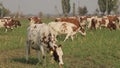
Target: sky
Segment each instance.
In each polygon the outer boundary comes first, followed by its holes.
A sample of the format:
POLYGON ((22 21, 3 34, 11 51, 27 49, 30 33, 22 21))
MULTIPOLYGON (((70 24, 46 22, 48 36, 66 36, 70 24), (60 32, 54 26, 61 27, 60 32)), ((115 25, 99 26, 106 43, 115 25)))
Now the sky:
MULTIPOLYGON (((15 12, 20 11, 24 14, 39 14, 37 13, 41 12, 45 14, 55 14, 62 13, 61 0, 0 0, 1 3, 2 1, 2 3, 5 7, 5 8, 9 9, 12 13, 15 12), (57 8, 55 11, 55 6, 57 6, 57 8)), ((71 10, 72 12, 72 8, 73 2, 76 3, 76 8, 79 6, 86 6, 88 10, 88 13, 92 13, 96 11, 95 10, 97 7, 98 9, 97 0, 70 0, 71 6, 71 10)))

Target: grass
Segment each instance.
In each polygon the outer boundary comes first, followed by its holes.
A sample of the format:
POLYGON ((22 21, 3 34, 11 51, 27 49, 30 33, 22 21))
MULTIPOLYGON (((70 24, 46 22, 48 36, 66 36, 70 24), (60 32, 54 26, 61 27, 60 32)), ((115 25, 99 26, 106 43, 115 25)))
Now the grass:
MULTIPOLYGON (((71 39, 66 40, 66 42, 63 42, 63 41, 65 37, 64 35, 59 36, 58 39, 59 40, 58 44, 62 44, 63 46, 64 57, 63 55, 64 63, 64 68, 119 68, 120 66, 120 41, 119 43, 120 37, 120 32, 119 30, 113 31, 107 30, 109 29, 105 29, 99 30, 99 29, 97 30, 87 30, 87 34, 86 37, 82 37, 79 33, 77 34, 73 41, 71 41, 71 39)), ((0 29, 0 68, 43 68, 41 64, 37 64, 37 60, 35 51, 33 50, 32 50, 30 59, 30 63, 27 64, 25 60, 25 50, 26 34, 26 30, 28 25, 28 21, 26 20, 21 20, 22 26, 13 30, 14 31, 9 31, 6 33, 5 34, 4 29, 0 29)), ((48 61, 47 68, 58 68, 58 64, 57 63, 53 64, 52 65, 47 57, 47 63, 48 61)), ((49 23, 48 22, 52 20, 48 20, 44 19, 44 23, 45 22, 49 23)))

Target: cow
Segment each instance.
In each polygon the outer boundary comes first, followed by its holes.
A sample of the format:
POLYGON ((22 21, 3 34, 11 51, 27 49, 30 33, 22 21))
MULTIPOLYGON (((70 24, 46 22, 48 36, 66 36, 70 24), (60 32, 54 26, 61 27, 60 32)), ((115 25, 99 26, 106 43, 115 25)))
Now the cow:
POLYGON ((43 23, 41 24, 31 24, 27 29, 27 34, 26 49, 26 60, 28 63, 29 59, 29 57, 28 59, 30 52, 30 48, 34 49, 35 50, 36 50, 38 57, 39 63, 40 61, 40 51, 41 51, 43 59, 43 64, 44 62, 46 66, 46 61, 45 60, 46 56, 46 52, 48 52, 52 51, 53 52, 52 56, 53 56, 55 60, 56 58, 57 63, 58 61, 60 66, 64 64, 62 58, 63 53, 62 52, 61 46, 57 46, 55 39, 54 41, 54 36, 52 34, 48 25, 43 23), (62 54, 59 53, 60 51, 61 53, 62 54), (55 55, 57 55, 57 59, 56 56, 55 55))
POLYGON ((34 24, 41 24, 42 23, 41 18, 37 17, 38 16, 32 16, 34 17, 29 17, 28 20, 30 21, 29 24, 29 25, 34 24))
POLYGON ((107 28, 111 30, 114 29, 112 30, 116 30, 117 26, 116 25, 117 20, 118 21, 117 17, 111 16, 106 16, 100 17, 96 16, 92 16, 88 18, 87 17, 88 27, 87 25, 88 29, 96 29, 100 28, 101 30, 102 27, 107 28))
POLYGON ((77 26, 76 31, 77 29, 79 33, 80 32, 82 36, 86 36, 86 33, 84 27, 83 28, 81 24, 84 24, 80 22, 78 17, 66 17, 64 18, 57 18, 56 17, 55 22, 66 22, 71 23, 77 26))
POLYGON ((12 19, 14 20, 12 21, 14 24, 15 29, 16 28, 20 26, 21 26, 21 24, 19 20, 12 19))
POLYGON ((118 20, 116 16, 104 16, 100 19, 102 20, 99 20, 100 26, 100 28, 103 27, 107 28, 111 30, 116 30, 117 28, 117 23, 116 23, 118 20))
POLYGON ((14 26, 15 27, 21 26, 21 24, 19 20, 17 20, 10 18, 0 18, 0 28, 5 28, 6 29, 5 32, 9 31, 7 30, 9 29, 13 30, 14 26))
POLYGON ((70 36, 73 41, 73 36, 80 30, 76 28, 78 27, 77 26, 71 23, 65 22, 51 22, 47 24, 50 26, 50 29, 54 36, 57 37, 57 35, 62 34, 67 34, 64 40, 65 42, 70 36))
POLYGON ((89 29, 97 29, 99 26, 98 19, 97 21, 98 17, 96 16, 87 16, 82 19, 87 20, 83 22, 86 22, 86 27, 89 29))

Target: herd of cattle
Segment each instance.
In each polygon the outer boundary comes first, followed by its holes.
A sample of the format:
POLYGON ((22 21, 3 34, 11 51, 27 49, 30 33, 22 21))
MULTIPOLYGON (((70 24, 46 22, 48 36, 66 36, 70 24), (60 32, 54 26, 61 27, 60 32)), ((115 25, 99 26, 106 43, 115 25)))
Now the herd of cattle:
POLYGON ((96 16, 88 16, 74 17, 60 18, 56 18, 55 22, 56 21, 63 21, 74 22, 74 24, 77 26, 79 24, 76 24, 75 23, 77 23, 78 20, 78 22, 82 28, 95 29, 107 28, 111 30, 113 30, 120 29, 120 16, 113 15, 109 15, 107 16, 100 17, 96 16), (75 21, 72 20, 76 20, 76 22, 75 21), (73 21, 70 21, 71 20, 73 21))
MULTIPOLYGON (((27 34, 26 51, 26 58, 27 62, 29 59, 28 57, 30 53, 30 48, 35 49, 38 55, 39 62, 40 60, 40 53, 39 53, 41 50, 43 58, 44 62, 45 62, 46 51, 47 52, 51 53, 53 59, 58 62, 60 67, 64 64, 63 62, 62 55, 63 57, 63 52, 61 46, 61 44, 58 45, 56 42, 58 41, 57 38, 58 35, 65 34, 66 36, 64 40, 64 43, 70 36, 73 41, 74 35, 76 35, 76 33, 80 33, 82 36, 86 36, 86 29, 91 29, 89 30, 97 29, 106 28, 112 30, 120 29, 120 16, 112 15, 108 16, 104 16, 100 17, 96 16, 86 16, 76 17, 78 16, 74 17, 67 17, 55 18, 55 20, 51 22, 50 22, 47 24, 43 22, 42 22, 41 18, 37 17, 31 17, 27 20, 29 20, 29 25, 27 29, 27 34)), ((0 18, 0 28, 2 27, 6 28, 6 33, 7 31, 7 29, 13 29, 14 27, 21 26, 21 25, 20 21, 10 18, 0 18)))
POLYGON ((27 53, 26 58, 27 62, 28 61, 28 57, 30 52, 30 48, 31 46, 33 50, 34 48, 38 54, 38 58, 40 61, 39 56, 39 51, 43 52, 42 53, 43 59, 45 59, 46 53, 46 51, 52 53, 52 55, 54 59, 54 60, 59 62, 60 68, 64 64, 63 62, 62 55, 63 57, 63 52, 61 47, 61 43, 59 46, 56 42, 59 40, 57 40, 57 36, 61 34, 66 34, 66 38, 64 39, 64 43, 70 36, 73 41, 73 39, 75 34, 78 32, 83 36, 87 35, 86 34, 86 29, 85 31, 86 27, 88 29, 96 29, 107 28, 111 30, 115 30, 120 28, 120 17, 118 16, 106 16, 100 17, 94 16, 90 17, 86 16, 81 16, 83 17, 71 17, 57 18, 53 21, 48 23, 48 24, 42 22, 40 18, 36 17, 30 17, 29 20, 29 26, 27 30, 28 35, 27 36, 26 55, 27 53))

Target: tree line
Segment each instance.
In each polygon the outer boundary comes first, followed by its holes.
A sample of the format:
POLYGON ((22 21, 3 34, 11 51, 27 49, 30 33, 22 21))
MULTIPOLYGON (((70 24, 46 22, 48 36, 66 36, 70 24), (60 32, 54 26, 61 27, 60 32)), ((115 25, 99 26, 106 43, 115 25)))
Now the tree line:
MULTIPOLYGON (((119 3, 120 4, 119 0, 98 0, 98 6, 100 7, 96 8, 95 13, 98 14, 104 15, 107 14, 109 15, 110 14, 113 12, 115 14, 119 14, 119 9, 118 11, 119 7, 119 3), (99 12, 100 12, 100 13, 99 14, 99 12)), ((70 11, 70 7, 71 9, 70 4, 70 0, 62 0, 61 4, 62 3, 63 14, 66 16, 66 13, 67 15, 70 11)), ((83 7, 79 6, 78 9, 78 13, 79 15, 83 15, 87 14, 88 11, 86 6, 83 7)), ((75 15, 75 3, 73 3, 73 15, 75 15)))
MULTIPOLYGON (((96 14, 100 14, 103 15, 108 14, 108 15, 112 13, 117 14, 119 14, 120 13, 119 10, 118 11, 120 5, 118 4, 120 4, 119 0, 98 0, 98 6, 100 7, 96 8, 96 9, 94 13, 96 14)), ((61 0, 62 13, 64 14, 64 16, 70 15, 69 14, 71 10, 71 7, 70 0, 61 0)), ((0 3, 0 17, 3 17, 11 14, 10 10, 4 7, 2 3, 0 3)), ((80 15, 84 15, 88 13, 88 10, 86 6, 83 7, 79 6, 77 8, 77 14, 80 15)), ((76 5, 77 4, 73 3, 72 12, 73 16, 76 15, 76 5)))

